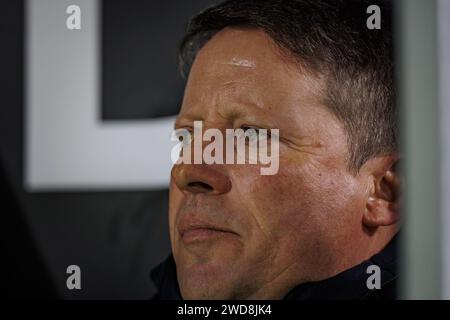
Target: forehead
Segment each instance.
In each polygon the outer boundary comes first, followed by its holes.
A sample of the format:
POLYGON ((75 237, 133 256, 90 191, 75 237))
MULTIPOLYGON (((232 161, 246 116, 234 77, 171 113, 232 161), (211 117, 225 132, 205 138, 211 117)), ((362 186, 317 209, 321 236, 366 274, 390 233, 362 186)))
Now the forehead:
POLYGON ((235 79, 257 82, 257 80, 262 80, 259 84, 261 85, 277 81, 277 89, 281 89, 286 86, 290 88, 295 84, 301 85, 302 89, 317 89, 318 83, 317 78, 312 76, 301 67, 286 50, 282 49, 273 41, 271 37, 261 30, 252 28, 233 28, 229 27, 222 30, 215 35, 204 46, 198 53, 191 70, 190 78, 190 82, 210 82, 214 80, 237 80, 235 79), (295 80, 293 84, 291 80, 295 80))
POLYGON ((300 98, 304 103, 309 99, 317 98, 318 89, 321 88, 321 81, 306 72, 302 71, 301 67, 285 54, 266 33, 257 29, 245 29, 225 28, 214 36, 199 52, 195 60, 190 73, 186 89, 185 102, 189 104, 191 99, 197 100, 201 98, 213 98, 212 93, 221 93, 221 98, 237 98, 244 96, 249 99, 253 99, 256 104, 277 105, 293 103, 293 99, 300 98))
POLYGON ((194 73, 194 79, 197 74, 196 71, 200 70, 202 78, 209 76, 217 77, 221 75, 225 78, 233 75, 246 76, 249 78, 264 77, 265 81, 293 78, 309 80, 314 77, 306 77, 307 74, 287 51, 281 48, 262 30, 249 28, 239 29, 229 27, 220 31, 209 40, 199 52, 195 60, 191 71, 194 73))
POLYGON ((213 38, 205 44, 198 54, 195 62, 193 68, 207 68, 212 70, 217 68, 223 71, 224 67, 237 68, 236 70, 242 69, 248 72, 256 70, 260 72, 269 72, 271 73, 281 71, 278 69, 290 69, 286 65, 287 59, 283 60, 281 51, 271 38, 262 30, 246 28, 247 29, 225 28, 212 37, 213 38))

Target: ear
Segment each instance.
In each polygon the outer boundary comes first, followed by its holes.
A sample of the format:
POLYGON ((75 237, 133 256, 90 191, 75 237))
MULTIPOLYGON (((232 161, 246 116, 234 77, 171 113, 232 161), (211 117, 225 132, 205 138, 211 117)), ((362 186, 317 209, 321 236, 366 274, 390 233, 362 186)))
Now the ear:
POLYGON ((401 179, 399 169, 399 154, 391 154, 391 155, 376 157, 369 160, 363 166, 367 177, 369 186, 367 192, 366 208, 363 217, 363 224, 367 227, 375 227, 392 225, 399 221, 400 217, 401 183, 401 179))

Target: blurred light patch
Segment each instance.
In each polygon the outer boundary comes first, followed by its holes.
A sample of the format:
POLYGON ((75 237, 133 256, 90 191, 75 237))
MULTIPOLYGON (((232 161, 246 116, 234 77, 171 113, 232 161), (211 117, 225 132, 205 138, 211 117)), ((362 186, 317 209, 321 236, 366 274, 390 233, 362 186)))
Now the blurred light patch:
POLYGON ((25 127, 25 187, 31 191, 57 191, 72 190, 154 188, 167 187, 171 165, 170 151, 173 144, 170 139, 174 118, 170 117, 147 120, 139 120, 112 122, 103 122, 99 116, 101 108, 100 58, 100 1, 92 0, 63 1, 58 0, 42 0, 26 2, 27 17, 26 70, 27 69, 25 127), (67 30, 66 25, 66 7, 75 3, 81 8, 82 26, 80 30, 67 30))

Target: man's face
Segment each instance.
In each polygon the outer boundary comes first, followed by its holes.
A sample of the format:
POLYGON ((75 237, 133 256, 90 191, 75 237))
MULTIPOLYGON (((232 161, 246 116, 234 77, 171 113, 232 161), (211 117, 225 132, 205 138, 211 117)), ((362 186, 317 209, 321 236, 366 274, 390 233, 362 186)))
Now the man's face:
POLYGON ((201 165, 180 164, 173 167, 170 188, 169 224, 171 241, 181 292, 184 298, 281 298, 298 283, 329 277, 362 249, 356 243, 352 246, 352 236, 361 233, 365 202, 363 180, 348 171, 346 135, 342 125, 321 102, 322 83, 283 56, 265 33, 257 30, 227 28, 215 35, 200 51, 191 70, 176 128, 192 128, 194 120, 202 120, 204 129, 213 128, 219 129, 248 127, 280 130, 279 155, 279 172, 274 175, 260 175, 260 165, 245 164, 201 165))

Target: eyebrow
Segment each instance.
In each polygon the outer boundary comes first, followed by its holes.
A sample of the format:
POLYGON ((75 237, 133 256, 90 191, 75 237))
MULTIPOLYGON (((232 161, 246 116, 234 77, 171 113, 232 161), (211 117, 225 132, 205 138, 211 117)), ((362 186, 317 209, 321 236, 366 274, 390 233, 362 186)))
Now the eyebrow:
POLYGON ((201 117, 197 117, 191 114, 186 114, 188 115, 177 116, 176 119, 174 123, 174 129, 175 129, 180 126, 183 126, 184 123, 189 122, 189 123, 195 121, 203 121, 205 120, 201 117))
MULTIPOLYGON (((247 117, 263 119, 267 118, 267 115, 262 115, 261 112, 266 110, 266 106, 262 105, 258 102, 249 100, 244 97, 237 97, 226 103, 222 102, 217 103, 214 107, 215 111, 221 118, 233 121, 240 118, 249 118, 247 117)), ((179 114, 176 121, 176 124, 181 121, 205 121, 204 114, 190 111, 183 114, 179 114)), ((232 83, 228 83, 225 85, 236 85, 233 81, 232 83)))

